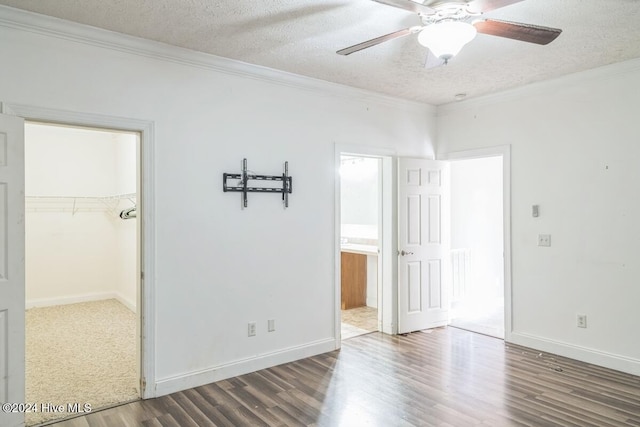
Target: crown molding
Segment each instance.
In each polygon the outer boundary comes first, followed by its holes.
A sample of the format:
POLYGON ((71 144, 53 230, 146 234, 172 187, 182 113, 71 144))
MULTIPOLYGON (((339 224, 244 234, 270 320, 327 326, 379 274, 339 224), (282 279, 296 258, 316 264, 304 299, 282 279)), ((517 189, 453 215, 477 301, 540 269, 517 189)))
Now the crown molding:
POLYGON ((636 73, 640 72, 640 58, 607 65, 592 69, 569 74, 556 78, 533 83, 523 86, 455 103, 451 103, 438 106, 436 113, 437 117, 443 117, 451 114, 506 102, 522 99, 531 96, 539 95, 542 93, 554 93, 561 89, 571 85, 577 85, 591 83, 595 81, 604 81, 617 78, 621 75, 636 73))
POLYGON ((328 97, 336 97, 374 103, 379 105, 408 110, 422 109, 435 115, 436 107, 432 105, 394 97, 374 92, 247 63, 124 34, 10 7, 0 5, 0 26, 76 42, 131 54, 208 70, 231 75, 309 91, 328 97))

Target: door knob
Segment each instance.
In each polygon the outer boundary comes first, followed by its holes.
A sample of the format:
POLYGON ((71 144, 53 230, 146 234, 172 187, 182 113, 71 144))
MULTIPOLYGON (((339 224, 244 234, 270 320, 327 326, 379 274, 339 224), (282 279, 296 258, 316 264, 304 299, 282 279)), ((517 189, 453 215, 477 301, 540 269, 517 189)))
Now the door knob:
POLYGON ((401 252, 400 250, 400 255, 402 256, 409 255, 413 255, 413 252, 410 252, 402 250, 401 252))

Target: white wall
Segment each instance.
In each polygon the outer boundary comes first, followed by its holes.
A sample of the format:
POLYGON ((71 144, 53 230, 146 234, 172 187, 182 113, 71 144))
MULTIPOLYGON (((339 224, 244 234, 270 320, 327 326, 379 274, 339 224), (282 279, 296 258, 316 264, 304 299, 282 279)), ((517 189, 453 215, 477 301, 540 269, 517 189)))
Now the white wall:
POLYGON ((341 236, 354 243, 377 245, 378 241, 379 212, 380 208, 380 158, 356 157, 347 155, 342 157, 340 175, 341 195, 341 236))
POLYGON ((640 61, 636 60, 505 93, 440 108, 438 120, 438 154, 483 147, 510 144, 512 148, 512 232, 513 330, 510 339, 519 343, 639 374, 640 370, 640 342, 637 338, 640 327, 640 287, 637 282, 640 275, 640 224, 637 213, 640 209, 640 143, 640 129, 637 125, 637 114, 640 109, 640 61), (552 247, 537 247, 538 233, 551 234, 552 247), (588 315, 588 328, 576 328, 577 313, 588 315), (540 204, 540 217, 532 218, 531 207, 540 204))
MULTIPOLYGON (((71 40, 6 24, 0 26, 0 97, 3 101, 121 117, 151 120, 155 123, 155 165, 156 283, 156 359, 157 392, 161 394, 263 366, 262 360, 285 360, 335 348, 334 217, 334 144, 355 144, 392 149, 401 155, 431 157, 436 118, 432 107, 381 97, 373 94, 127 38, 71 26, 82 37, 71 40), (284 210, 278 194, 249 194, 249 208, 241 210, 239 194, 222 193, 221 173, 238 172, 245 156, 252 171, 264 174, 279 174, 286 159, 294 182, 289 208, 284 210), (257 337, 247 338, 248 321, 258 321, 257 337), (276 332, 266 333, 267 319, 276 319, 276 332), (84 39, 102 39, 100 46, 84 39), (112 42, 126 46, 109 48, 112 42)), ((28 23, 40 21, 33 16, 2 8, 0 14, 28 23)), ((53 20, 44 20, 46 25, 62 31, 53 20)))
POLYGON ((134 220, 126 223, 108 210, 101 201, 81 198, 110 196, 136 190, 135 135, 29 123, 25 128, 25 141, 26 247, 26 292, 27 306, 44 306, 116 297, 135 310, 136 279, 135 274, 136 229, 134 220))
MULTIPOLYGON (((138 271, 140 256, 138 241, 138 219, 123 220, 117 217, 114 225, 116 236, 116 245, 115 264, 117 268, 116 286, 115 291, 121 301, 130 308, 137 311, 138 271)), ((129 133, 115 134, 115 163, 113 171, 115 171, 115 195, 133 194, 137 196, 137 188, 139 168, 139 162, 138 153, 139 135, 129 133)), ((133 207, 138 204, 138 198, 134 197, 121 200, 116 212, 133 207)))

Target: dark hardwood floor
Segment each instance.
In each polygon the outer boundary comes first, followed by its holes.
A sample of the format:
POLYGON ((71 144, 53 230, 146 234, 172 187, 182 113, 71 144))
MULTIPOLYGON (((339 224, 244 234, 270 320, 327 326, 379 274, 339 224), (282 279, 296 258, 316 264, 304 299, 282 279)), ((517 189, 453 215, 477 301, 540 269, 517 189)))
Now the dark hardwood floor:
POLYGON ((148 426, 430 426, 640 426, 640 377, 634 376, 572 360, 506 344, 501 340, 452 328, 442 328, 427 332, 419 332, 404 336, 391 336, 375 333, 346 340, 340 350, 155 399, 135 402, 57 423, 55 427, 148 426))

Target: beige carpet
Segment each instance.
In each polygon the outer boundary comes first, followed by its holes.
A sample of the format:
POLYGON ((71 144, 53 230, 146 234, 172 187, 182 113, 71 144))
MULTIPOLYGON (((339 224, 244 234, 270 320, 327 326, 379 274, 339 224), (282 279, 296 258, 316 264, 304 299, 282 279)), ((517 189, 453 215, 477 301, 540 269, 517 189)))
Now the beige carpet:
POLYGON ((26 418, 27 426, 74 415, 66 411, 67 404, 79 403, 82 407, 86 402, 94 409, 138 398, 136 387, 136 315, 118 301, 113 299, 100 301, 32 309, 26 311, 26 401, 30 403, 47 403, 65 406, 65 411, 58 413, 49 412, 27 413, 26 418))

